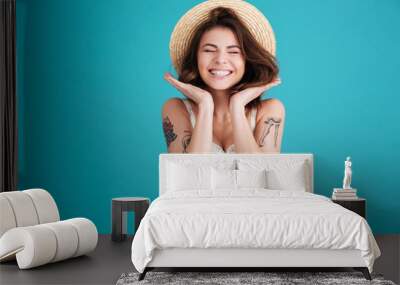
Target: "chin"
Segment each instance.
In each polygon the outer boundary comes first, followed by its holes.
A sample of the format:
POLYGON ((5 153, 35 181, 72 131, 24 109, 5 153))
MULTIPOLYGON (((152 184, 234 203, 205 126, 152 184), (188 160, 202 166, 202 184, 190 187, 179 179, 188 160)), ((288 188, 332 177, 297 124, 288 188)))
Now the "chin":
POLYGON ((213 80, 205 80, 205 82, 209 88, 210 88, 214 90, 222 91, 231 89, 237 82, 235 81, 223 81, 217 82, 213 80))
POLYGON ((235 85, 233 84, 207 84, 209 88, 212 88, 210 89, 221 91, 228 90, 233 86, 235 85))

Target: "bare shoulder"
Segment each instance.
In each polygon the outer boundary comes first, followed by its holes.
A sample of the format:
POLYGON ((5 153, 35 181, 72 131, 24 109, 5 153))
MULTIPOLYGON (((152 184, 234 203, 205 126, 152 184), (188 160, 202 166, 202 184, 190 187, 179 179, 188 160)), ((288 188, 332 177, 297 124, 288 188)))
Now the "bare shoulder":
POLYGON ((261 100, 257 108, 257 117, 256 121, 258 122, 262 119, 267 117, 271 117, 283 119, 285 118, 285 109, 284 105, 279 99, 273 98, 268 98, 270 99, 261 100))
POLYGON ((170 111, 179 110, 184 108, 184 104, 181 98, 175 97, 171 98, 164 102, 162 109, 164 114, 165 111, 170 112, 170 111))
POLYGON ((285 113, 285 109, 284 105, 279 99, 273 98, 268 98, 270 99, 261 100, 259 105, 257 110, 264 113, 265 112, 271 113, 272 112, 275 114, 283 114, 285 113))
POLYGON ((183 102, 183 99, 176 97, 174 97, 169 99, 163 104, 162 111, 162 116, 165 117, 165 116, 182 117, 189 118, 189 115, 185 106, 183 102))

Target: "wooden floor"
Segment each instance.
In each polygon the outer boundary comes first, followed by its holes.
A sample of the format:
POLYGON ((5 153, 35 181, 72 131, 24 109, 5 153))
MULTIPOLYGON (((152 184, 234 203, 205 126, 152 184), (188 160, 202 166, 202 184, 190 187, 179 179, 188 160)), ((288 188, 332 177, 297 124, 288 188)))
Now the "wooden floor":
MULTIPOLYGON (((0 285, 13 284, 115 284, 121 274, 125 272, 135 271, 131 262, 130 253, 132 238, 120 243, 112 242, 109 235, 100 235, 98 245, 95 251, 88 255, 43 266, 27 270, 19 270, 17 266, 16 262, 11 262, 0 264, 0 285)), ((384 235, 375 237, 383 254, 376 262, 374 268, 374 272, 384 274, 385 278, 393 281, 399 285, 400 273, 400 235, 384 235)))

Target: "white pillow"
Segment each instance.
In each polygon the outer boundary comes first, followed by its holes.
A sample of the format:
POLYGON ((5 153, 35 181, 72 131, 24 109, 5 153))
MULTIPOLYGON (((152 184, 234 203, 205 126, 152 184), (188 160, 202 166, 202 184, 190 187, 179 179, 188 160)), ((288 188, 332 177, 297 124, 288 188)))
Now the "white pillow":
POLYGON ((284 190, 303 191, 305 192, 307 188, 307 184, 305 172, 304 165, 298 167, 293 169, 275 170, 277 169, 267 171, 267 175, 268 187, 269 189, 278 190, 284 190))
POLYGON ((222 169, 218 169, 212 168, 212 185, 213 190, 220 190, 224 189, 237 190, 241 188, 267 188, 267 177, 265 169, 261 170, 238 170, 222 169))
POLYGON ((268 188, 267 179, 267 172, 264 168, 263 170, 236 170, 237 183, 237 187, 238 189, 243 188, 268 188))
POLYGON ((276 190, 282 190, 305 191, 311 187, 310 182, 308 178, 311 174, 309 172, 308 162, 304 160, 273 160, 267 161, 252 159, 241 159, 237 161, 239 170, 259 170, 266 169, 267 183, 267 187, 265 188, 276 190))
POLYGON ((213 167, 212 170, 212 189, 214 190, 223 189, 227 189, 236 190, 236 170, 228 169, 217 169, 213 167))
POLYGON ((184 165, 169 161, 167 165, 167 191, 181 191, 197 189, 204 189, 211 190, 211 166, 206 166, 184 165))

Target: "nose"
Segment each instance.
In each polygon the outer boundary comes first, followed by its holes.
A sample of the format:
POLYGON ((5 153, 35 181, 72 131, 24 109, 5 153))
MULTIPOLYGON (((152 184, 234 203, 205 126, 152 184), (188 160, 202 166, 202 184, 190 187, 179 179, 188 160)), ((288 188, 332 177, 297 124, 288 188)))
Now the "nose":
POLYGON ((224 53, 225 52, 218 52, 216 55, 215 62, 218 64, 225 64, 227 62, 226 57, 224 53))

